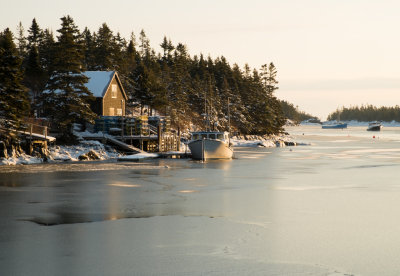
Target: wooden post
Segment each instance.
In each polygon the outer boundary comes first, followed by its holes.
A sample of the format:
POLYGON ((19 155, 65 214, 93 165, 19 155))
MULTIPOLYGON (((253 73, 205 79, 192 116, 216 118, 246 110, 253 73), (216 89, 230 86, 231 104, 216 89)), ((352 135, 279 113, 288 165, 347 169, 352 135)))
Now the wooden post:
POLYGON ((44 126, 44 130, 45 142, 44 147, 45 145, 45 151, 47 152, 48 147, 47 146, 47 126, 44 126))
POLYGON ((181 135, 180 131, 180 127, 178 127, 178 131, 177 144, 177 151, 180 151, 180 139, 181 135))
POLYGON ((124 143, 124 116, 125 118, 124 113, 124 101, 122 98, 121 103, 121 121, 122 119, 121 124, 121 139, 124 143))
POLYGON ((158 151, 161 152, 163 151, 162 142, 162 133, 161 124, 159 123, 157 127, 158 143, 158 151))
POLYGON ((30 124, 30 139, 29 143, 30 143, 29 155, 31 155, 33 151, 32 135, 33 130, 33 126, 34 125, 30 124))

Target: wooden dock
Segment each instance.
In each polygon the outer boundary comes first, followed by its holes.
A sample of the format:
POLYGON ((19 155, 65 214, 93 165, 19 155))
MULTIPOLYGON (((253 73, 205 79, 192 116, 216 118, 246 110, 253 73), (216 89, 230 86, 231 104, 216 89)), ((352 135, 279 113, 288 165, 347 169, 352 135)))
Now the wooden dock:
POLYGON ((158 153, 160 158, 167 158, 178 159, 182 159, 191 158, 191 153, 185 152, 161 152, 159 153, 158 153))
POLYGON ((99 141, 104 144, 109 143, 115 145, 123 150, 123 151, 135 153, 144 153, 145 151, 131 145, 125 143, 120 140, 116 139, 116 137, 106 134, 97 135, 93 134, 94 135, 82 136, 83 139, 88 140, 94 140, 99 141))
POLYGON ((84 135, 81 137, 86 140, 95 140, 99 141, 104 144, 108 143, 113 145, 117 147, 123 151, 140 153, 143 152, 150 152, 154 153, 175 151, 179 152, 180 146, 180 138, 179 133, 163 133, 159 130, 158 134, 144 135, 116 135, 106 134, 101 132, 84 135))

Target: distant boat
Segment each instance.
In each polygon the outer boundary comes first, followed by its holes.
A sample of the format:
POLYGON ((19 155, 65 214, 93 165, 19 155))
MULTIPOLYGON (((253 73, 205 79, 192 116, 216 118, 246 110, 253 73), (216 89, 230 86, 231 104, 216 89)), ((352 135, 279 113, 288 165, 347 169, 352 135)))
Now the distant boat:
POLYGON ((339 122, 335 122, 337 123, 326 123, 322 124, 322 129, 343 129, 347 128, 347 123, 339 122))
POLYGON ((221 159, 231 159, 233 156, 233 150, 229 143, 229 132, 205 131, 200 131, 198 132, 192 132, 191 135, 192 135, 191 140, 188 145, 192 154, 192 158, 198 160, 221 159))
POLYGON ((336 121, 334 122, 326 122, 322 124, 322 129, 343 129, 347 128, 347 123, 341 122, 340 119, 340 112, 338 112, 338 117, 336 121))
POLYGON ((370 122, 368 126, 367 131, 380 131, 382 127, 382 126, 381 122, 377 121, 373 121, 375 122, 370 122))

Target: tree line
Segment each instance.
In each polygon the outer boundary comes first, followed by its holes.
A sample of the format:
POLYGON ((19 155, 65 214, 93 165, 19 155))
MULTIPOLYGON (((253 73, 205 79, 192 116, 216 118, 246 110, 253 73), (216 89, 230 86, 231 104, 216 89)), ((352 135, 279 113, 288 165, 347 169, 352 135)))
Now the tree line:
POLYGON ((273 63, 266 63, 259 69, 251 69, 247 63, 242 69, 236 64, 230 65, 224 56, 214 58, 206 57, 202 54, 190 56, 186 45, 182 43, 174 44, 165 36, 160 44, 161 53, 157 53, 152 47, 143 29, 137 38, 133 32, 128 40, 115 33, 104 22, 95 33, 86 28, 81 32, 70 16, 63 16, 56 36, 48 29, 42 29, 34 18, 25 37, 25 30, 20 22, 15 37, 8 28, 0 33, 0 105, 0 116, 17 121, 27 116, 46 116, 57 126, 66 140, 73 139, 72 126, 75 122, 93 122, 96 116, 90 109, 90 102, 94 97, 84 84, 89 80, 82 73, 86 71, 117 71, 129 98, 128 107, 139 107, 142 113, 147 111, 150 116, 155 109, 162 115, 170 115, 173 126, 187 129, 191 124, 204 125, 204 114, 208 113, 210 125, 223 129, 227 129, 228 98, 230 103, 230 115, 232 128, 243 134, 274 134, 282 131, 287 116, 298 116, 287 103, 283 103, 275 97, 274 92, 278 89, 277 70, 273 63))
POLYGON ((376 107, 372 105, 363 105, 359 106, 356 106, 348 108, 344 107, 333 112, 328 116, 328 120, 337 120, 340 115, 340 120, 344 120, 348 121, 353 120, 366 122, 375 121, 384 121, 388 122, 395 121, 400 122, 400 106, 397 105, 393 107, 376 107))
POLYGON ((293 104, 288 102, 284 100, 280 100, 282 110, 286 118, 290 119, 291 120, 295 123, 299 123, 306 120, 313 119, 317 121, 319 121, 320 120, 316 117, 312 115, 302 111, 300 111, 298 107, 293 105, 293 104))

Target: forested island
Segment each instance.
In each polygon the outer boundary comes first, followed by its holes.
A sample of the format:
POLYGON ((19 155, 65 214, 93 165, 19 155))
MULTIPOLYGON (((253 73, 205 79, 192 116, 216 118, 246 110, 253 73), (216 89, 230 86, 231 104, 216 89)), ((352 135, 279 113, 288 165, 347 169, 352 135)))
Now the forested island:
POLYGON ((127 107, 138 107, 141 113, 147 112, 150 116, 156 110, 158 114, 170 116, 173 126, 187 129, 191 124, 202 125, 204 121, 204 113, 206 109, 217 127, 227 129, 228 98, 230 103, 230 117, 233 130, 243 134, 272 134, 281 132, 287 118, 299 121, 313 116, 300 112, 290 103, 277 99, 273 93, 278 89, 277 69, 272 62, 264 64, 260 69, 251 69, 247 63, 242 69, 236 64, 230 65, 224 56, 214 58, 202 54, 190 56, 186 45, 182 43, 174 44, 165 36, 160 44, 162 52, 158 53, 152 48, 144 30, 136 37, 133 32, 128 40, 113 32, 105 22, 95 33, 87 28, 81 32, 70 16, 61 17, 61 26, 57 31, 56 37, 50 29, 42 29, 34 18, 25 37, 25 30, 20 22, 16 37, 8 28, 0 33, 0 84, 0 117, 15 122, 21 122, 27 117, 47 117, 67 136, 71 135, 72 124, 78 122, 92 122, 96 115, 90 110, 89 103, 93 96, 83 85, 89 80, 81 73, 85 71, 114 71, 118 72, 128 97, 127 107))
POLYGON ((361 106, 350 107, 348 108, 344 107, 335 111, 328 116, 327 120, 337 120, 340 116, 340 120, 349 121, 354 120, 362 122, 381 121, 389 122, 394 121, 400 122, 400 107, 396 105, 397 106, 391 107, 376 107, 372 105, 363 105, 361 106))

